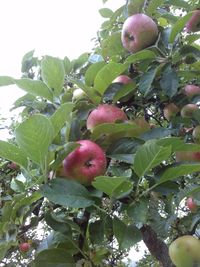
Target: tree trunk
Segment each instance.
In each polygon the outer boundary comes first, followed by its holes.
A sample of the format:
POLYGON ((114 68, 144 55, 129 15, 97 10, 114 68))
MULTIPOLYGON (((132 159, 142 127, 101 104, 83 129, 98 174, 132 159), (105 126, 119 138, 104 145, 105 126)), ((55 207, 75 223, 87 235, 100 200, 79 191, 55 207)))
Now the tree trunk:
POLYGON ((147 225, 142 225, 144 226, 140 229, 142 234, 143 240, 145 244, 150 252, 160 263, 162 267, 175 267, 171 261, 171 260, 168 253, 168 248, 166 244, 161 240, 158 238, 156 233, 151 227, 147 225))

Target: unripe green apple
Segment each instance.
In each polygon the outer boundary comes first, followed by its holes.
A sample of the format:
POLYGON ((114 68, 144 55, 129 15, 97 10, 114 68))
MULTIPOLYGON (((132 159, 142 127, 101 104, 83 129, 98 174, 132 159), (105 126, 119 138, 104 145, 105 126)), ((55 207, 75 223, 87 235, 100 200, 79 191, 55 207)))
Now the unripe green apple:
POLYGON ((192 197, 188 197, 186 201, 186 205, 190 210, 192 212, 196 212, 198 207, 196 203, 194 201, 192 197))
POLYGON ((127 117, 124 111, 121 109, 113 105, 106 104, 102 104, 100 105, 90 113, 87 119, 87 129, 93 131, 94 127, 100 124, 107 123, 113 123, 118 120, 121 121, 126 121, 127 119, 127 117))
POLYGON ((200 93, 200 87, 195 85, 189 84, 185 86, 182 91, 183 93, 184 94, 189 97, 191 97, 195 95, 199 95, 200 93))
POLYGON ((122 30, 121 40, 122 40, 123 47, 130 52, 134 53, 139 51, 150 46, 155 43, 158 36, 158 29, 156 24, 152 19, 152 18, 144 14, 140 13, 131 16, 127 18, 123 25, 122 30))
POLYGON ((188 235, 186 235, 178 238, 171 243, 169 247, 169 255, 172 261, 176 266, 177 267, 193 267, 194 264, 200 262, 200 241, 196 238, 192 236, 188 235))
POLYGON ((181 116, 184 118, 192 118, 194 111, 198 110, 199 109, 197 105, 195 104, 188 104, 184 106, 183 106, 181 110, 181 116))
POLYGON ((176 115, 179 111, 179 109, 174 103, 170 103, 166 105, 163 110, 164 117, 169 121, 170 121, 170 119, 176 115))
POLYGON ((85 92, 80 88, 78 88, 73 91, 73 95, 72 100, 75 101, 83 98, 87 96, 85 92))
POLYGON ((193 129, 193 130, 192 134, 194 142, 200 144, 200 125, 199 125, 197 126, 193 129))
POLYGON ((194 9, 193 14, 189 20, 186 25, 186 32, 196 32, 200 30, 200 10, 195 10, 194 9))

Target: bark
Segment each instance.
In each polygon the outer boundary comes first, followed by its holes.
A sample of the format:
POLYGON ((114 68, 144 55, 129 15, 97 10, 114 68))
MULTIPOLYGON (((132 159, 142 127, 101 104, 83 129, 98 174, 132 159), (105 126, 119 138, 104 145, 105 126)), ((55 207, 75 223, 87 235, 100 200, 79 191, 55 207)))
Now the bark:
POLYGON ((140 229, 142 234, 143 240, 148 249, 153 256, 159 261, 161 266, 164 267, 175 267, 171 261, 171 260, 168 253, 168 248, 166 244, 161 240, 158 237, 156 233, 151 227, 147 225, 142 225, 144 226, 140 229))

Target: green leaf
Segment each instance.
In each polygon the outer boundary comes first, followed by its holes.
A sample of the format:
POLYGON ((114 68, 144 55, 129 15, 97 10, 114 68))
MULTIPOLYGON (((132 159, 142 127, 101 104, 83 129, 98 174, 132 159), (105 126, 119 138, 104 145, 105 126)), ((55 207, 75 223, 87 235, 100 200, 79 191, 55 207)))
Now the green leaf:
POLYGON ((127 225, 116 217, 115 217, 113 221, 113 226, 114 234, 119 244, 119 247, 121 250, 130 248, 139 242, 142 238, 141 234, 139 230, 135 225, 131 224, 132 225, 127 225))
POLYGON ((74 106, 73 103, 69 102, 61 105, 50 118, 50 120, 54 129, 54 137, 56 137, 56 136, 59 132, 66 122, 70 120, 72 111, 74 106))
POLYGON ((148 204, 146 200, 144 200, 140 199, 140 202, 134 203, 129 206, 127 210, 129 216, 133 219, 134 223, 140 223, 144 224, 147 223, 148 217, 148 204))
POLYGON ((174 68, 173 69, 171 65, 168 65, 164 70, 162 74, 161 80, 160 81, 160 85, 165 94, 170 97, 173 97, 177 92, 179 85, 178 77, 176 72, 174 68))
POLYGON ((26 78, 23 79, 15 80, 15 84, 20 88, 28 93, 33 95, 36 96, 43 97, 48 100, 52 102, 53 100, 53 96, 49 89, 48 88, 42 81, 38 80, 34 80, 26 78))
POLYGON ((153 51, 146 49, 143 50, 138 52, 134 54, 129 56, 126 60, 125 63, 126 65, 133 64, 137 62, 149 59, 153 59, 152 60, 156 58, 156 54, 153 51))
POLYGON ((115 78, 125 71, 126 67, 126 66, 120 63, 116 63, 112 62, 110 63, 109 63, 100 70, 97 74, 94 81, 94 86, 97 91, 98 91, 102 96, 107 88, 115 78))
POLYGON ((65 71, 64 65, 62 60, 61 59, 49 56, 45 56, 41 63, 41 71, 42 79, 51 90, 55 96, 59 96, 62 91, 64 83, 65 71))
POLYGON ((32 50, 28 52, 23 56, 21 66, 21 72, 24 73, 22 72, 27 72, 31 66, 32 65, 31 63, 31 59, 32 61, 35 50, 32 50))
POLYGON ((130 93, 135 91, 136 89, 136 85, 137 87, 136 83, 132 82, 132 83, 121 86, 120 90, 117 91, 113 98, 113 102, 116 103, 116 102, 130 93))
POLYGON ((186 8, 187 10, 190 9, 190 4, 185 1, 181 0, 169 0, 165 1, 166 6, 167 5, 170 5, 175 6, 181 8, 186 8))
POLYGON ((18 147, 13 144, 11 144, 5 141, 0 140, 0 157, 1 157, 14 162, 22 167, 27 168, 28 162, 26 156, 25 156, 23 151, 18 147))
POLYGON ((69 253, 68 255, 67 250, 58 248, 52 248, 54 249, 49 249, 41 251, 36 257, 33 263, 34 263, 34 267, 74 267, 76 266, 74 262, 73 258, 69 253))
POLYGON ((94 80, 97 74, 100 70, 100 69, 106 65, 106 63, 101 61, 102 62, 93 63, 95 64, 90 65, 85 74, 85 82, 87 86, 93 86, 94 82, 94 80))
POLYGON ((191 12, 188 13, 188 14, 181 18, 179 18, 179 19, 174 25, 172 28, 171 33, 169 38, 169 42, 172 43, 174 42, 177 35, 182 31, 185 26, 187 22, 191 17, 193 13, 191 12))
POLYGON ((99 10, 100 15, 105 18, 109 18, 113 15, 113 11, 111 9, 107 8, 103 8, 99 10))
POLYGON ((162 0, 151 0, 148 5, 146 10, 146 14, 149 16, 152 16, 155 12, 157 8, 162 6, 162 4, 166 1, 162 0))
POLYGON ((90 195, 86 188, 82 185, 77 182, 70 180, 59 178, 57 178, 52 180, 49 184, 42 186, 41 191, 42 195, 46 197, 50 201, 56 204, 57 204, 61 205, 65 207, 78 208, 83 208, 91 206, 94 202, 90 199, 90 195))
POLYGON ((194 172, 199 172, 200 170, 200 164, 184 164, 186 163, 175 166, 168 168, 164 172, 161 176, 161 177, 158 183, 159 184, 163 183, 170 180, 173 180, 181 176, 190 174, 194 172))
POLYGON ((119 199, 124 197, 130 193, 133 187, 133 185, 131 181, 126 177, 112 177, 100 176, 95 178, 95 181, 92 182, 92 185, 97 189, 107 194, 109 197, 119 199))
POLYGON ((95 222, 91 222, 89 225, 89 232, 90 240, 92 244, 101 244, 104 240, 104 224, 102 220, 96 220, 95 222))
POLYGON ((9 76, 0 76, 0 86, 5 86, 14 84, 15 82, 14 78, 13 78, 9 76))
POLYGON ((158 66, 152 66, 148 71, 143 74, 140 80, 139 85, 139 91, 146 96, 149 92, 151 88, 151 86, 153 82, 157 72, 158 68, 158 66))
POLYGON ((121 38, 121 32, 116 32, 109 36, 102 41, 102 56, 106 59, 107 57, 111 57, 115 56, 119 57, 119 55, 123 56, 124 51, 125 51, 122 45, 121 38))
POLYGON ((72 231, 70 225, 67 224, 63 219, 58 217, 52 212, 53 213, 47 212, 45 215, 45 220, 48 225, 55 231, 63 233, 63 234, 71 237, 72 231))
POLYGON ((48 149, 50 144, 51 144, 52 138, 53 140, 54 131, 53 127, 49 119, 48 120, 45 116, 38 114, 30 117, 19 125, 16 129, 15 132, 16 140, 18 144, 28 157, 35 162, 42 165, 44 164, 45 158, 48 153, 48 149))
POLYGON ((128 16, 130 16, 137 13, 141 13, 143 7, 145 3, 145 0, 128 0, 127 4, 127 8, 128 16))
POLYGON ((100 135, 112 134, 121 133, 122 135, 128 132, 129 130, 133 135, 137 136, 138 134, 137 129, 138 131, 139 126, 135 125, 137 124, 129 123, 103 123, 98 125, 94 128, 94 129, 92 133, 91 137, 94 141, 95 140, 102 136, 100 135))
POLYGON ((70 61, 68 57, 64 57, 63 63, 64 65, 65 73, 67 76, 70 72, 72 68, 72 66, 70 61))
POLYGON ((156 166, 160 164, 163 161, 169 158, 171 154, 171 147, 164 147, 157 145, 156 141, 155 140, 151 140, 147 142, 144 145, 139 148, 135 156, 134 161, 134 170, 139 177, 141 177, 151 169, 156 166))

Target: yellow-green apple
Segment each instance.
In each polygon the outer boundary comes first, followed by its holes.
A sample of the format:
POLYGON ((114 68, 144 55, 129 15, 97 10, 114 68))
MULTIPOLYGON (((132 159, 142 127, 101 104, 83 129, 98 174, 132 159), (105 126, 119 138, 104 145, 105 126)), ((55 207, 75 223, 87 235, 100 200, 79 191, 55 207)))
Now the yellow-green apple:
POLYGON ((186 85, 182 90, 182 93, 189 97, 191 97, 195 95, 199 95, 200 93, 200 87, 195 85, 190 84, 186 85))
POLYGON ((194 142, 200 144, 200 125, 197 126, 193 129, 192 134, 194 142))
POLYGON ((198 151, 180 151, 176 152, 176 162, 188 161, 191 162, 200 162, 200 152, 198 151))
POLYGON ((126 19, 123 25, 122 30, 121 38, 122 42, 124 48, 130 52, 134 53, 139 51, 155 43, 156 40, 158 36, 158 28, 156 24, 152 19, 152 18, 144 14, 140 13, 131 16, 126 19))
POLYGON ((25 243, 21 243, 19 246, 19 250, 22 252, 28 252, 29 251, 31 246, 28 242, 23 242, 25 243))
POLYGON ((194 201, 192 197, 188 197, 186 200, 186 205, 189 209, 190 211, 195 212, 196 212, 198 206, 197 205, 194 201))
POLYGON ((194 9, 193 14, 186 24, 186 32, 196 32, 200 30, 200 10, 195 10, 194 9))
POLYGON ((173 103, 170 103, 166 105, 163 110, 163 114, 164 116, 168 121, 173 117, 179 112, 179 108, 173 103))
POLYGON ((78 88, 73 91, 73 95, 72 100, 75 101, 83 98, 87 96, 85 92, 80 88, 78 88))
POLYGON ((113 123, 117 121, 126 121, 127 119, 127 117, 124 111, 117 107, 113 105, 105 104, 101 104, 89 114, 86 124, 88 129, 92 131, 94 128, 96 126, 100 124, 107 123, 113 123))
POLYGON ((106 157, 104 152, 100 146, 93 142, 89 140, 81 140, 77 142, 80 146, 76 148, 76 149, 69 154, 67 156, 63 161, 62 166, 63 167, 61 171, 60 172, 60 176, 75 180, 85 185, 90 185, 93 180, 96 176, 102 175, 105 173, 106 169, 106 157))
POLYGON ((113 83, 117 83, 128 84, 132 82, 132 80, 129 76, 125 75, 121 75, 117 77, 113 80, 112 84, 113 83))
POLYGON ((181 116, 184 118, 192 118, 194 112, 199 109, 197 105, 195 104, 186 104, 186 105, 182 107, 181 112, 181 116))
POLYGON ((177 267, 194 267, 192 266, 196 263, 199 263, 200 259, 200 241, 196 238, 193 236, 187 235, 185 235, 178 238, 171 243, 169 247, 169 255, 172 261, 175 265, 177 267))

